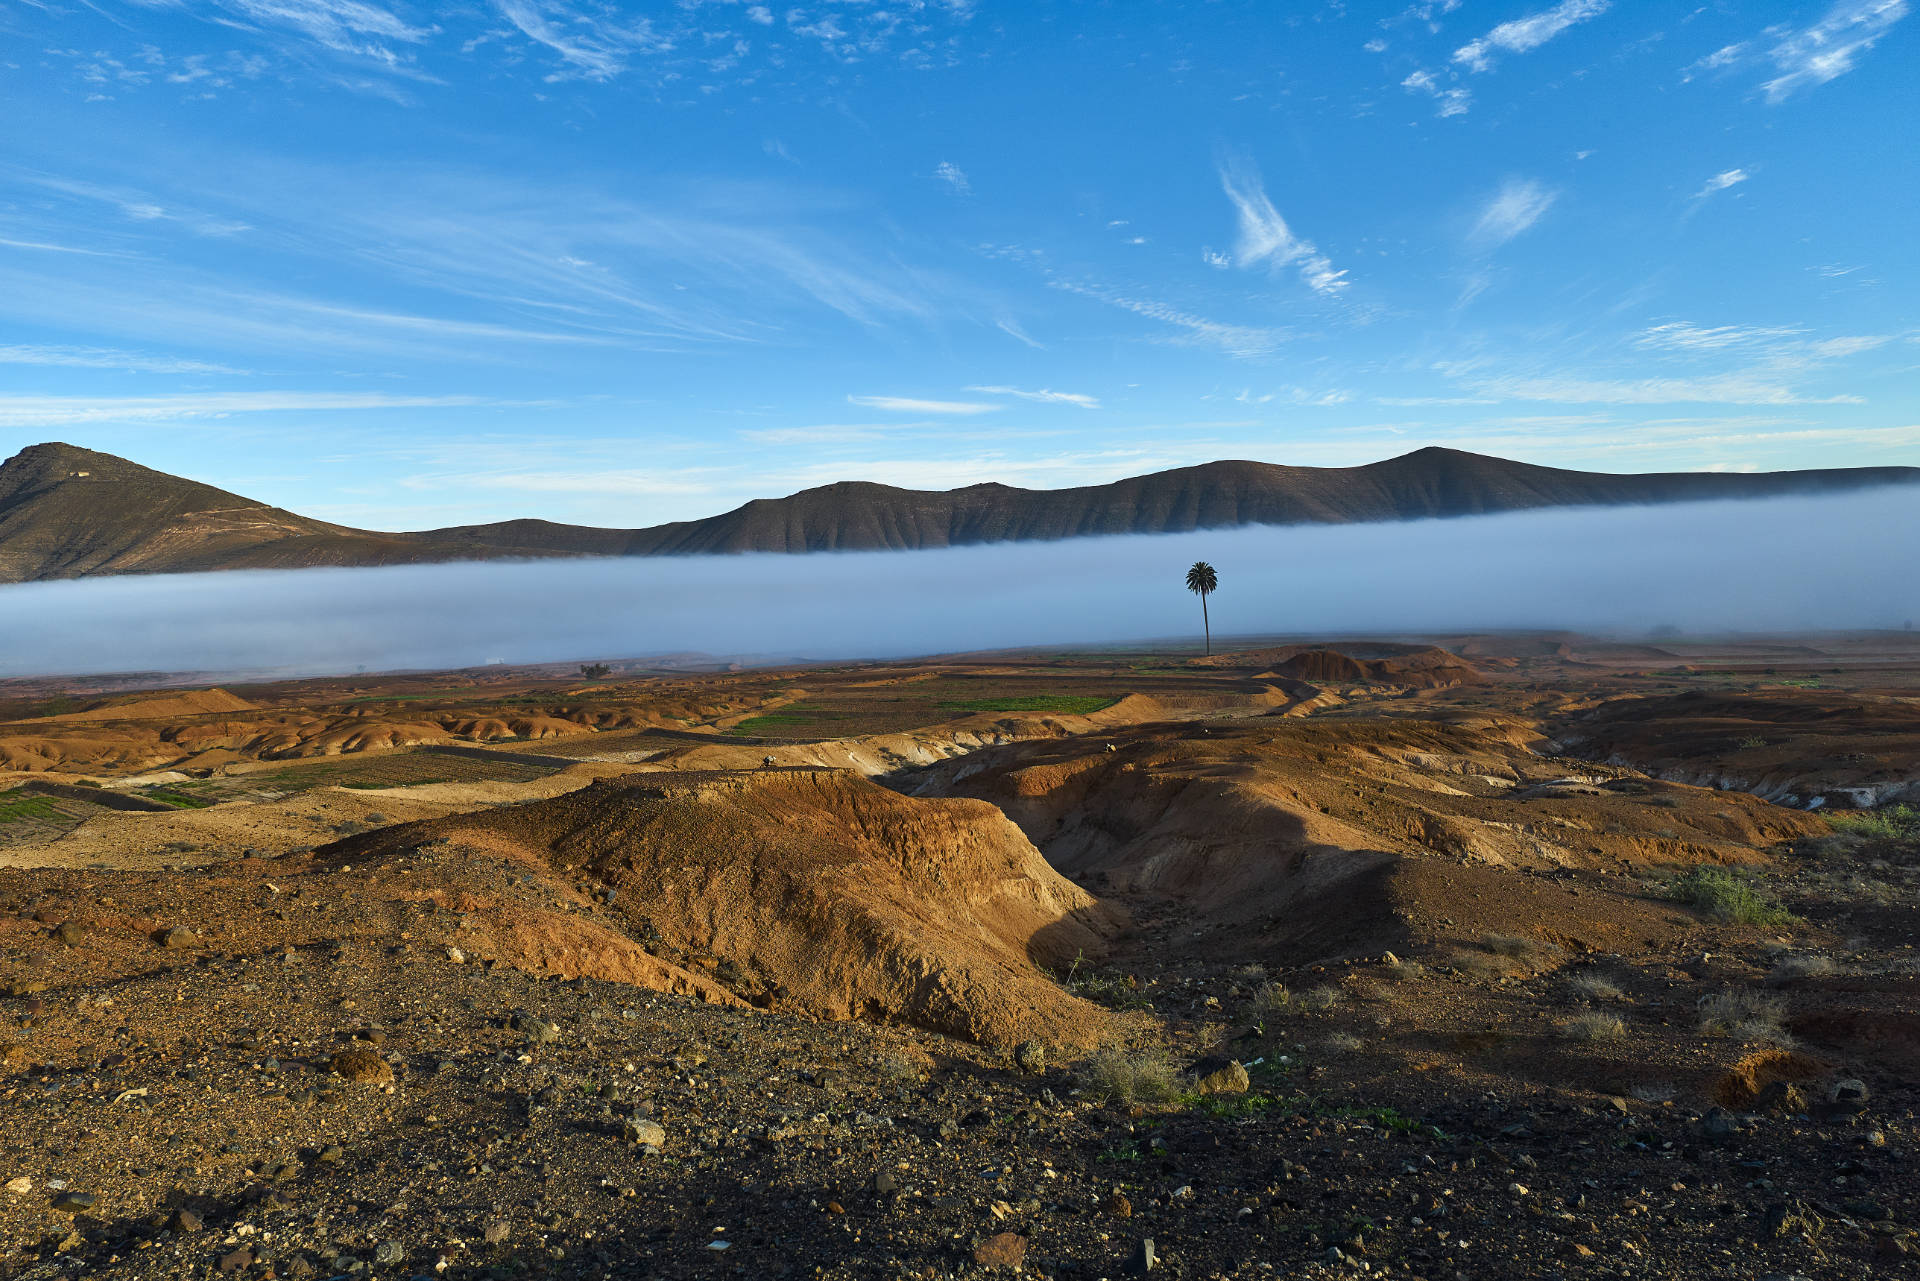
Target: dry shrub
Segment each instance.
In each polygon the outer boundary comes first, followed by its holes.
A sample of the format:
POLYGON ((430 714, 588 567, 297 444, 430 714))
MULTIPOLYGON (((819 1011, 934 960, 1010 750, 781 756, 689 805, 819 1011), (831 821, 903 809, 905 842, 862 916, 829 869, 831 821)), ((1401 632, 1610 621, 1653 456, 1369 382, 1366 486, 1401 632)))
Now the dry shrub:
POLYGON ((1831 976, 1839 972, 1839 967, 1831 958, 1821 954, 1798 954, 1781 957, 1774 965, 1765 979, 1769 986, 1785 986, 1798 981, 1831 976))
POLYGON ((1454 970, 1470 978, 1491 981, 1512 977, 1525 972, 1523 967, 1511 958, 1478 951, 1458 951, 1449 956, 1449 963, 1454 970))
POLYGON ((1572 976, 1568 981, 1569 987, 1576 998, 1598 1003, 1603 1002, 1623 1002, 1629 999, 1627 993, 1609 976, 1596 972, 1589 971, 1572 976))
POLYGON ((1783 1026, 1784 1004, 1779 998, 1751 990, 1733 989, 1703 998, 1699 1006, 1699 1028, 1706 1035, 1728 1037, 1745 1041, 1761 1041, 1784 1045, 1792 1043, 1783 1026))
POLYGON ((1345 1033, 1335 1033, 1322 1040, 1322 1048, 1333 1053, 1355 1053, 1364 1049, 1364 1042, 1358 1037, 1345 1033))
POLYGON ((1576 1016, 1561 1026, 1562 1035, 1569 1039, 1586 1042, 1621 1039, 1627 1035, 1627 1025, 1618 1015, 1596 1011, 1576 1016))
POLYGON ((1387 977, 1400 981, 1415 981, 1425 976, 1426 968, 1419 962, 1403 958, 1396 957, 1383 968, 1387 977))
POLYGON ((1541 940, 1489 932, 1482 937, 1482 945, 1490 954, 1509 958, 1529 966, 1537 966, 1548 962, 1558 955, 1559 947, 1541 940))
POLYGON ((1157 1103, 1171 1101, 1178 1093, 1178 1073, 1164 1050, 1157 1047, 1138 1049, 1108 1047, 1100 1050, 1080 1064, 1077 1073, 1083 1089, 1089 1094, 1104 1101, 1126 1103, 1157 1103))
POLYGON ((1310 1012, 1322 1013, 1330 1011, 1340 1006, 1344 999, 1342 992, 1337 988, 1325 984, 1306 990, 1294 999, 1295 1008, 1310 1012))
POLYGON ((1282 1013, 1289 1009, 1292 999, 1291 994, 1285 986, 1277 981, 1265 984, 1256 991, 1251 1002, 1252 1009, 1256 1015, 1262 1018, 1282 1013))

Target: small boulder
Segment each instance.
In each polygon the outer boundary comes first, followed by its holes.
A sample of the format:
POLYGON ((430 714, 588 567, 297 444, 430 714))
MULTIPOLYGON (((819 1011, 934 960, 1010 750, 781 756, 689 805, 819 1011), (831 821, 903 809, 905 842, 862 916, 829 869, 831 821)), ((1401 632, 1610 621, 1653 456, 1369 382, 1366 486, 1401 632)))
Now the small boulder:
POLYGON ((77 921, 67 920, 52 930, 52 936, 55 940, 68 947, 78 947, 87 936, 87 929, 77 921))
POLYGON ((1140 1241, 1129 1259, 1128 1270, 1135 1275, 1144 1275, 1154 1270, 1159 1262, 1154 1240, 1146 1237, 1140 1241))
POLYGON ((157 940, 161 947, 171 950, 183 950, 196 948, 201 945, 201 940, 195 932, 183 925, 176 925, 158 933, 157 940))
POLYGON ((623 1124, 623 1136, 628 1143, 647 1147, 660 1148, 666 1144, 666 1132, 659 1123, 645 1118, 628 1118, 623 1124))
POLYGON ((973 1250, 973 1262, 982 1268, 1018 1270, 1024 1267, 1028 1242, 1026 1237, 1013 1232, 1004 1232, 983 1239, 973 1250))
POLYGON ((1870 1097, 1869 1089, 1862 1081, 1855 1079, 1842 1079, 1834 1084, 1829 1093, 1829 1101, 1836 1113, 1853 1114, 1864 1111, 1870 1097))
POLYGON ((1248 1070, 1237 1060, 1228 1060, 1217 1058, 1207 1058, 1197 1063, 1192 1070, 1194 1075, 1196 1092, 1203 1094, 1238 1094, 1247 1092, 1251 1084, 1248 1070))
POLYGON ((1021 1072, 1031 1075, 1040 1075, 1046 1070, 1047 1056, 1045 1045, 1035 1040, 1030 1040, 1020 1043, 1014 1053, 1014 1062, 1021 1072))
POLYGON ((511 1025, 514 1030, 520 1032, 530 1042, 537 1044, 551 1043, 559 1039, 560 1030, 557 1025, 522 1011, 514 1016, 511 1025))

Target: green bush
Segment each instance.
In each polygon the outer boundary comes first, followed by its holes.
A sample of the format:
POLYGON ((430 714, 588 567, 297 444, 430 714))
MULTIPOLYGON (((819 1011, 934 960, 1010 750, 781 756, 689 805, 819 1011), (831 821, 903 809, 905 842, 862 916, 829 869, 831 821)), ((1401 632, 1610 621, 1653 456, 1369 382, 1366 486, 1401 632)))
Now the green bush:
POLYGON ((1768 926, 1781 926, 1794 923, 1796 918, 1746 876, 1726 868, 1705 866, 1689 870, 1668 884, 1667 897, 1727 922, 1768 926))
POLYGON ((1828 815, 1828 821, 1838 832, 1871 840, 1898 842, 1920 842, 1920 811, 1904 804, 1883 809, 1828 815))

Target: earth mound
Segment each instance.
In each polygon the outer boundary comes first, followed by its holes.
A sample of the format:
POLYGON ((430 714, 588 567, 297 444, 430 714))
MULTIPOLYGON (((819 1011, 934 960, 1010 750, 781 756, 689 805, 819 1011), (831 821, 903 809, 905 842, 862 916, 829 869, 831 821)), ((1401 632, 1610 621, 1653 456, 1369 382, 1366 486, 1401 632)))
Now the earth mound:
POLYGON ((1141 726, 1108 737, 1018 743, 930 769, 904 784, 918 795, 970 795, 999 804, 1060 870, 1103 891, 1177 903, 1205 933, 1222 932, 1258 957, 1295 963, 1410 944, 1424 923, 1449 920, 1448 935, 1471 939, 1478 930, 1520 930, 1579 941, 1582 950, 1624 946, 1628 940, 1670 933, 1660 906, 1572 897, 1551 882, 1592 869, 1756 862, 1767 847, 1824 831, 1817 821, 1746 796, 1651 784, 1630 772, 1535 756, 1497 724, 1313 720, 1141 726))
POLYGON ((1768 689, 1750 692, 1693 691, 1672 696, 1615 698, 1565 718, 1553 728, 1559 749, 1596 759, 1631 764, 1663 778, 1698 785, 1750 792, 1782 805, 1864 808, 1920 800, 1920 706, 1905 698, 1816 689, 1768 689))
POLYGON ((1197 667, 1264 669, 1267 674, 1311 683, 1343 685, 1386 684, 1429 689, 1484 683, 1486 677, 1468 661, 1444 649, 1433 647, 1368 646, 1383 653, 1371 658, 1341 648, 1293 646, 1240 651, 1194 661, 1197 667))
POLYGON ((116 702, 103 702, 87 709, 40 718, 47 721, 62 722, 163 719, 256 711, 256 705, 218 687, 116 702))
POLYGON ((993 806, 974 800, 915 800, 887 790, 848 770, 804 769, 627 774, 545 801, 386 829, 319 850, 321 859, 360 863, 370 858, 399 857, 434 841, 559 879, 607 909, 627 934, 677 969, 703 974, 746 1003, 827 1018, 906 1023, 982 1043, 1010 1044, 1034 1037, 1057 1045, 1091 1045, 1108 1023, 1103 1011, 1064 992, 1035 967, 1065 967, 1081 954, 1102 954, 1119 923, 1116 915, 1052 870, 1018 828, 993 806))

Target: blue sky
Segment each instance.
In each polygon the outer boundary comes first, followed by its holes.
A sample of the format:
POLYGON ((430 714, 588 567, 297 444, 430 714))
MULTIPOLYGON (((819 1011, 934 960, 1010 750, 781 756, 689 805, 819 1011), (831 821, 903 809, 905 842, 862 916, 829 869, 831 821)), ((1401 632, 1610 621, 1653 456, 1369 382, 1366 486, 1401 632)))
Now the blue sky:
POLYGON ((1904 0, 1645 6, 1593 0, 1388 6, 825 0, 779 7, 712 0, 630 5, 572 0, 0 0, 0 451, 63 438, 349 524, 403 529, 523 515, 628 526, 691 517, 841 478, 941 489, 986 480, 1055 488, 1229 456, 1316 465, 1363 463, 1433 443, 1600 471, 1920 463, 1919 28, 1904 0))

